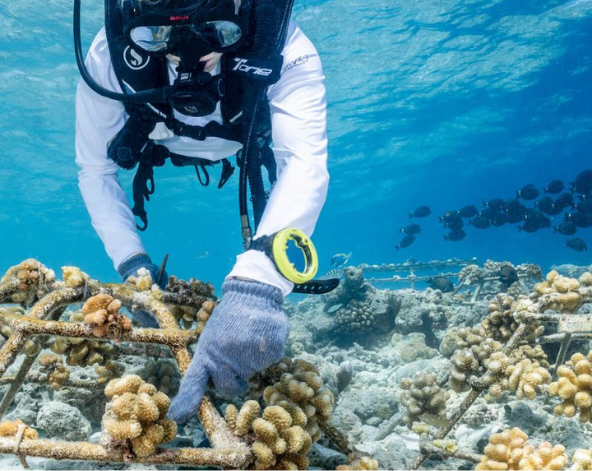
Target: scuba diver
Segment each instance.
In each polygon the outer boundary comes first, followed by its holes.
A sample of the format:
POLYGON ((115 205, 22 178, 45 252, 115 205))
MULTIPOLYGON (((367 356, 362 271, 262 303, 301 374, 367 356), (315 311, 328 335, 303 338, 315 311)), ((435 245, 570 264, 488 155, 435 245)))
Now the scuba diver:
MULTIPOLYGON (((168 158, 176 166, 194 166, 202 184, 209 183, 208 167, 221 166, 220 188, 235 170, 228 158, 236 154, 239 176, 239 207, 245 253, 240 254, 222 286, 222 296, 199 339, 194 356, 169 411, 169 417, 181 424, 195 415, 210 379, 217 390, 230 397, 247 391, 250 376, 282 358, 290 324, 282 308, 283 298, 291 292, 325 292, 336 286, 323 286, 324 281, 311 281, 317 267, 295 273, 282 248, 292 240, 314 266, 316 253, 309 239, 326 199, 328 184, 325 86, 321 62, 313 44, 290 18, 292 0, 182 0, 105 0, 105 25, 96 36, 84 60, 80 44, 80 0, 74 0, 74 31, 77 62, 82 76, 76 95, 76 161, 79 167, 79 187, 93 225, 115 267, 124 281, 144 267, 162 288, 167 285, 167 273, 152 262, 143 245, 139 233, 149 225, 144 203, 154 191, 153 167, 163 165, 168 158), (118 180, 118 169, 135 169, 132 208, 118 180), (251 230, 247 204, 248 184, 256 231, 251 230), (267 173, 271 189, 263 188, 262 167, 267 173)), ((158 326, 148 313, 133 313, 142 326, 158 326)))

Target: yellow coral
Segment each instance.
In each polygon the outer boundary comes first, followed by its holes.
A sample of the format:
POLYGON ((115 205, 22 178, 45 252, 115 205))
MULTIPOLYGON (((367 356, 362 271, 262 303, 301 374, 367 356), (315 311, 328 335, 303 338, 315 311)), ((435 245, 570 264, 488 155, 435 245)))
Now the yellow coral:
POLYGON ((6 421, 0 422, 0 437, 12 437, 16 436, 20 427, 25 427, 23 434, 23 439, 37 439, 38 435, 37 431, 29 427, 26 427, 24 423, 18 419, 14 421, 6 421))
POLYGON ((489 443, 485 448, 485 455, 475 469, 480 470, 559 470, 564 469, 568 462, 564 447, 560 445, 553 446, 547 442, 543 442, 537 448, 527 443, 528 437, 523 431, 516 427, 490 436, 489 443))
POLYGON ((146 457, 154 453, 158 445, 165 443, 175 438, 177 431, 176 425, 172 420, 164 418, 170 405, 170 399, 151 384, 145 383, 138 375, 131 375, 110 381, 105 389, 106 396, 113 398, 111 402, 107 404, 106 412, 103 418, 103 428, 110 438, 115 441, 130 440, 134 454, 141 458, 146 457))
POLYGON ((591 366, 590 361, 592 357, 591 351, 586 358, 580 353, 573 354, 569 362, 557 368, 558 381, 549 384, 549 393, 553 396, 558 396, 564 401, 554 407, 554 412, 558 415, 564 415, 567 417, 574 417, 579 412, 579 418, 581 422, 592 422, 592 383, 591 366))
POLYGON ((437 381, 437 377, 435 374, 422 372, 415 375, 413 379, 405 378, 401 381, 400 385, 403 391, 400 397, 400 403, 408 410, 403 419, 408 427, 412 429, 414 422, 418 421, 423 414, 428 414, 442 418, 446 418, 446 402, 450 397, 449 393, 438 386, 437 381))
POLYGON ((102 337, 108 334, 111 327, 120 331, 126 331, 131 329, 131 321, 125 316, 119 313, 121 306, 121 302, 107 294, 98 294, 88 299, 81 310, 84 315, 84 321, 92 326, 94 335, 98 337, 102 337))
POLYGON ((88 281, 91 278, 83 272, 80 268, 73 266, 62 266, 62 276, 66 286, 72 288, 76 288, 84 286, 88 281))
POLYGON ((363 456, 361 457, 356 457, 350 461, 349 465, 340 465, 336 467, 336 470, 378 470, 378 461, 368 456, 363 456))

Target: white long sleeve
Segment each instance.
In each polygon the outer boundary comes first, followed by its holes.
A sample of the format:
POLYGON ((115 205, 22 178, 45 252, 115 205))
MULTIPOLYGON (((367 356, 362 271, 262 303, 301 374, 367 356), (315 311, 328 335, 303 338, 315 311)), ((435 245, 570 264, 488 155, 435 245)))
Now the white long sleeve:
MULTIPOLYGON (((288 227, 297 227, 311 236, 325 200, 328 186, 325 89, 321 62, 313 45, 299 29, 295 28, 283 51, 284 61, 281 79, 268 90, 272 121, 274 153, 278 168, 278 180, 275 185, 255 236, 268 235, 288 227)), ((76 104, 76 162, 80 166, 79 186, 94 226, 115 266, 136 252, 144 251, 127 198, 117 179, 118 166, 107 158, 107 145, 123 126, 127 117, 123 106, 120 102, 100 97, 82 81, 78 86, 76 104)), ((195 141, 189 138, 176 136, 159 142, 175 153, 216 161, 234 155, 240 147, 237 143, 216 138, 209 138, 204 141, 195 141)), ((261 252, 249 251, 239 256, 230 276, 241 276, 277 286, 287 295, 293 286, 278 273, 270 260, 261 252)), ((100 31, 91 47, 86 62, 89 72, 98 83, 109 90, 120 91, 111 63, 104 31, 100 31)), ((193 125, 203 125, 212 120, 221 121, 219 106, 214 115, 198 118, 175 114, 176 118, 193 125)), ((169 73, 174 79, 174 70, 171 66, 169 73)))

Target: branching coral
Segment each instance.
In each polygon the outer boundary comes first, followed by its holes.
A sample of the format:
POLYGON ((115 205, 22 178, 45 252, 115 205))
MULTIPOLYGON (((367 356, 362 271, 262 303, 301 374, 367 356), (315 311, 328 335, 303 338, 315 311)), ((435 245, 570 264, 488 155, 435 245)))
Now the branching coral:
MULTIPOLYGON (((514 313, 525 311, 532 312, 534 307, 531 301, 525 297, 519 297, 517 301, 511 296, 502 293, 497 295, 496 299, 490 301, 488 308, 490 313, 481 323, 487 336, 504 343, 511 337, 518 327, 519 323, 519 317, 514 313)), ((531 338, 538 337, 543 333, 544 328, 534 321, 529 326, 527 337, 531 338)))
POLYGON ((458 277, 459 282, 465 285, 473 285, 478 283, 485 277, 485 273, 478 265, 472 264, 465 267, 459 272, 458 277))
POLYGON ((81 270, 80 268, 72 266, 63 266, 62 269, 62 275, 64 282, 67 287, 74 288, 81 287, 90 281, 90 277, 81 270))
POLYGON ((312 445, 312 438, 300 425, 296 424, 292 414, 282 406, 267 406, 259 418, 260 408, 258 402, 250 400, 244 403, 239 412, 234 405, 227 406, 226 417, 227 422, 236 435, 243 436, 250 434, 252 442, 251 448, 256 460, 254 464, 255 469, 308 469, 309 461, 307 455, 312 445))
POLYGON ((592 470, 592 450, 588 449, 577 449, 572 457, 572 461, 574 464, 573 469, 580 471, 588 471, 592 470))
POLYGON ((69 370, 63 365, 61 356, 46 354, 39 356, 38 360, 40 367, 40 372, 46 375, 51 388, 56 391, 61 388, 69 378, 69 370))
POLYGON ((518 399, 528 398, 532 400, 541 392, 542 386, 551 382, 551 375, 548 370, 549 366, 546 354, 538 344, 536 347, 522 346, 515 350, 508 356, 501 352, 494 352, 485 364, 489 372, 495 375, 493 383, 490 387, 490 394, 494 397, 500 397, 504 390, 515 392, 518 399))
MULTIPOLYGON (((538 302, 540 312, 551 309, 563 312, 573 312, 580 306, 583 301, 583 297, 579 290, 581 285, 577 279, 570 278, 562 276, 557 271, 553 270, 548 273, 545 282, 537 283, 534 288, 535 296, 538 302)), ((587 277, 585 279, 587 283, 587 277)))
POLYGON ((314 442, 320 438, 321 432, 318 423, 327 423, 331 420, 334 403, 333 394, 325 387, 317 369, 314 365, 302 360, 294 360, 290 366, 290 372, 282 375, 279 382, 272 386, 266 388, 263 396, 266 403, 272 405, 279 405, 285 408, 293 417, 295 424, 302 426, 311 436, 314 442))
POLYGON ((203 303, 199 309, 192 306, 176 306, 174 305, 168 306, 174 316, 182 327, 187 329, 191 328, 194 322, 198 322, 197 331, 201 333, 207 321, 211 315, 216 305, 216 302, 212 300, 208 300, 203 302, 203 303))
POLYGON ((18 291, 11 295, 12 302, 30 305, 46 291, 50 289, 50 285, 55 281, 55 275, 54 271, 47 268, 35 259, 27 259, 19 264, 10 268, 0 280, 0 285, 8 284, 14 281, 17 285, 18 291))
POLYGON ((0 437, 12 437, 16 436, 20 428, 24 428, 23 437, 25 439, 37 439, 38 435, 37 431, 32 428, 26 426, 21 420, 18 419, 14 421, 4 421, 0 423, 0 437))
MULTIPOLYGON (((115 348, 111 342, 107 341, 99 341, 81 338, 75 338, 57 337, 50 343, 50 348, 54 353, 63 354, 66 358, 66 364, 73 366, 105 365, 109 360, 113 360, 116 356, 115 348)), ((75 322, 83 322, 86 316, 84 312, 78 311, 70 313, 70 321, 75 322)))
POLYGON ((365 301, 351 300, 346 306, 339 309, 335 316, 335 322, 336 330, 345 334, 357 334, 364 331, 368 331, 372 330, 374 322, 374 312, 373 312, 370 301, 365 301))
POLYGON ((133 453, 138 457, 143 458, 149 456, 155 452, 158 445, 165 443, 174 439, 177 432, 176 424, 172 420, 164 418, 170 405, 170 399, 163 392, 158 392, 154 386, 144 382, 138 375, 128 375, 119 379, 111 380, 105 389, 105 394, 112 399, 108 404, 103 419, 104 442, 112 448, 118 445, 123 441, 130 440, 133 453))
POLYGON ((99 384, 103 384, 107 383, 113 379, 118 378, 122 375, 125 369, 122 365, 114 361, 109 360, 103 365, 99 364, 95 366, 95 371, 98 376, 97 383, 99 384))
POLYGON ((94 335, 98 337, 103 337, 108 334, 110 330, 122 332, 129 331, 132 325, 131 320, 124 315, 119 313, 121 306, 121 302, 115 299, 111 296, 107 294, 99 294, 89 298, 83 306, 82 311, 84 315, 84 321, 88 324, 92 326, 94 335))
POLYGON ((465 337, 466 342, 469 346, 456 350, 451 359, 452 365, 449 378, 449 384, 452 389, 457 392, 461 392, 470 389, 470 380, 471 376, 480 376, 486 371, 485 362, 493 353, 502 350, 502 344, 490 338, 484 338, 481 334, 483 333, 482 329, 477 327, 472 329, 465 337))
POLYGON ((172 396, 176 394, 178 390, 180 382, 180 375, 174 363, 167 360, 151 360, 153 359, 147 361, 144 367, 146 374, 146 381, 151 384, 152 384, 160 391, 167 395, 172 396))
POLYGON ((537 447, 527 444, 528 435, 517 427, 513 429, 494 434, 489 439, 489 443, 485 448, 485 455, 475 469, 480 470, 559 470, 564 469, 568 462, 564 447, 560 445, 553 446, 547 442, 543 442, 537 447))
POLYGON ((401 381, 400 386, 404 390, 400 397, 400 402, 407 410, 404 420, 408 427, 411 428, 414 422, 418 421, 423 414, 429 414, 436 417, 445 417, 446 401, 450 398, 450 394, 446 391, 438 386, 437 381, 437 377, 434 373, 419 372, 412 378, 405 378, 401 381))
POLYGON ((579 410, 579 418, 581 422, 592 422, 592 370, 591 366, 592 358, 592 350, 586 357, 580 353, 574 354, 568 362, 564 365, 559 366, 557 370, 558 381, 551 383, 549 387, 549 393, 554 396, 558 396, 564 401, 554 407, 554 412, 558 415, 564 415, 567 417, 574 417, 579 410))

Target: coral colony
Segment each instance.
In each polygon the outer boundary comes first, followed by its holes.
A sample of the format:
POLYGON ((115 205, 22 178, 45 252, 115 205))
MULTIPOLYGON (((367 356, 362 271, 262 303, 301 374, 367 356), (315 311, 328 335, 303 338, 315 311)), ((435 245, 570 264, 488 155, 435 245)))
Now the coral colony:
POLYGON ((203 430, 212 447, 188 446, 185 432, 165 416, 191 358, 188 346, 197 340, 217 302, 212 286, 195 280, 183 281, 172 277, 166 290, 159 289, 145 272, 124 284, 101 284, 73 266, 62 268, 62 280, 40 263, 31 259, 9 269, 0 282, 0 386, 3 392, 0 404, 0 453, 14 455, 27 467, 27 457, 93 461, 262 469, 307 469, 311 466, 341 469, 376 469, 383 467, 431 468, 434 455, 449 461, 451 469, 472 461, 479 470, 530 469, 592 469, 592 450, 566 442, 552 443, 540 434, 551 433, 551 427, 525 430, 499 419, 499 411, 510 414, 530 403, 555 414, 555 420, 583 424, 592 422, 592 351, 587 351, 592 325, 592 273, 580 270, 551 270, 543 280, 539 267, 488 261, 483 265, 454 261, 407 265, 345 267, 341 286, 334 293, 285 306, 294 326, 287 349, 292 355, 251 378, 249 397, 228 401, 213 395, 205 397, 190 431, 203 430), (458 283, 431 283, 431 287, 416 291, 417 283, 430 279, 415 273, 431 268, 460 269, 453 274, 458 283), (372 411, 372 386, 368 377, 386 369, 390 384, 399 394, 380 397, 372 411), (381 290, 364 275, 408 270, 408 275, 378 279, 384 282, 413 282, 413 289, 381 290), (376 444, 405 435, 420 438, 416 448, 369 445, 368 432, 374 428, 376 444), (495 423, 478 447, 475 442, 455 441, 463 426, 469 430, 495 423), (129 314, 142 310, 154 316, 161 329, 138 328, 129 314), (26 408, 16 396, 44 390, 53 400, 31 400, 26 408), (58 418, 70 417, 69 430, 60 429, 58 418), (102 429, 98 439, 89 439, 93 429, 102 429))

